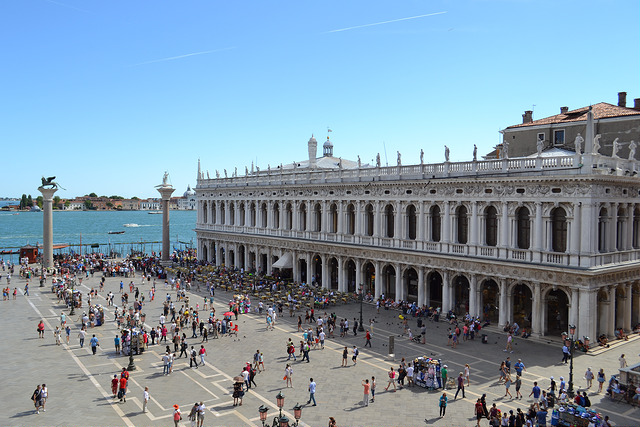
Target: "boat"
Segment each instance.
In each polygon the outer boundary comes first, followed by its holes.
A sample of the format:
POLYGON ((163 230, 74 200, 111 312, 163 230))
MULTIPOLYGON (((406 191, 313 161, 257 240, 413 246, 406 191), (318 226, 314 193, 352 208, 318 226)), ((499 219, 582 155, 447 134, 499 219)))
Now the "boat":
POLYGON ((162 214, 162 211, 151 211, 149 212, 147 213, 149 214, 162 214))
POLYGON ((126 232, 124 231, 109 231, 108 234, 123 234, 126 232))
POLYGON ((125 227, 140 227, 140 225, 135 223, 128 223, 123 225, 125 227))
POLYGON ((42 212, 42 209, 40 207, 36 206, 32 206, 29 211, 32 212, 42 212))

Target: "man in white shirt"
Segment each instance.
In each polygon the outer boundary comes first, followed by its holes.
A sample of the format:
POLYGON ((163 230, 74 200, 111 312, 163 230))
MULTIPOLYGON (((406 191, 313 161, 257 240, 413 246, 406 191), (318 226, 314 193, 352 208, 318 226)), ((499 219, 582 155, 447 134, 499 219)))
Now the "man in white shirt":
POLYGON ((202 427, 203 425, 204 420, 205 416, 205 412, 206 408, 203 402, 200 402, 198 407, 197 410, 197 425, 198 427, 202 427))
POLYGON ((414 369, 411 363, 410 362, 406 370, 406 376, 408 384, 406 385, 409 387, 413 385, 413 381, 414 369))
POLYGON ((147 403, 148 403, 150 396, 148 390, 149 390, 148 387, 145 387, 143 394, 143 412, 146 412, 147 403))

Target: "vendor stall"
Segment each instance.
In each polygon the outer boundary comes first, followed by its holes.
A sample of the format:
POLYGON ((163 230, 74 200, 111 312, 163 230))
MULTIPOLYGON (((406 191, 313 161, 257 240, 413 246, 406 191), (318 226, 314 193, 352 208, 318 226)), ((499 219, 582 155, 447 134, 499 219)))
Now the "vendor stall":
POLYGON ((568 404, 560 404, 557 409, 554 409, 551 416, 551 426, 561 426, 566 427, 570 426, 583 427, 587 427, 591 425, 595 427, 599 427, 603 425, 604 417, 595 411, 577 405, 566 403, 568 404))
POLYGON ((425 357, 419 357, 414 360, 414 381, 416 385, 432 390, 442 388, 441 363, 440 359, 436 359, 425 357))

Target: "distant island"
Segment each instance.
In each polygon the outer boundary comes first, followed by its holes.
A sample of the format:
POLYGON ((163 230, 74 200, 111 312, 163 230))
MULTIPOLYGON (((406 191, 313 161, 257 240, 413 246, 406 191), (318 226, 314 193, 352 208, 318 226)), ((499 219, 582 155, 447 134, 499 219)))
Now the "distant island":
MULTIPOLYGON (((127 198, 118 195, 108 196, 98 196, 95 192, 90 194, 69 199, 60 198, 59 196, 54 196, 53 201, 53 210, 76 211, 83 210, 87 211, 95 210, 134 211, 138 210, 145 211, 157 211, 161 210, 161 198, 151 198, 141 199, 137 197, 127 198)), ((34 199, 31 195, 22 194, 21 198, 0 198, 0 209, 4 211, 30 211, 35 207, 42 208, 43 199, 41 195, 34 199)), ((195 193, 189 185, 181 197, 171 197, 169 204, 169 208, 173 210, 196 210, 196 198, 195 193)))

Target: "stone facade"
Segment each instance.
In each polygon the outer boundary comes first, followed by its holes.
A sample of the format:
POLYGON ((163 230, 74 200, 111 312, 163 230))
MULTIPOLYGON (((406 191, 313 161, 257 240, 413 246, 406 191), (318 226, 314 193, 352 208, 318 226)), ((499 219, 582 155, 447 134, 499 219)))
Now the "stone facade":
POLYGON ((640 319, 640 186, 638 162, 598 155, 586 155, 522 158, 386 167, 358 167, 354 169, 321 170, 310 168, 258 172, 231 178, 206 179, 199 170, 196 190, 198 209, 196 232, 199 258, 219 265, 271 273, 273 264, 280 258, 292 259, 283 271, 298 282, 315 282, 324 287, 354 293, 362 284, 365 292, 434 307, 482 316, 502 325, 514 321, 538 334, 558 334, 574 323, 582 336, 612 335, 617 326, 629 331, 640 319))

